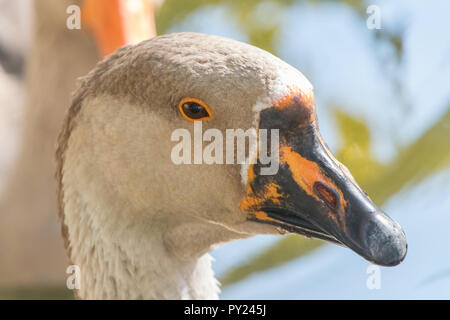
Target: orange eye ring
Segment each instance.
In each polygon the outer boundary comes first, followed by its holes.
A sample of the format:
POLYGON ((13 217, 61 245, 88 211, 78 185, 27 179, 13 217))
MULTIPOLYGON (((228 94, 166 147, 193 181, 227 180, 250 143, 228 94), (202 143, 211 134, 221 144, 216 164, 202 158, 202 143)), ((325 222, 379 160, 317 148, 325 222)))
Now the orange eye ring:
POLYGON ((189 97, 181 100, 178 106, 181 114, 187 120, 191 122, 200 121, 210 121, 213 117, 211 110, 207 104, 201 100, 194 98, 189 98, 189 97))

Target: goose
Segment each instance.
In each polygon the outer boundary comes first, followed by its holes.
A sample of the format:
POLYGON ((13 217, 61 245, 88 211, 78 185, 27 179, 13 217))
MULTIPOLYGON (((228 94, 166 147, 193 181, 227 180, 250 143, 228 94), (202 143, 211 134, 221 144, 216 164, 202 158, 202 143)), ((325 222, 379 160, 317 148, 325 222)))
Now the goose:
POLYGON ((20 135, 20 145, 10 167, 0 199, 0 285, 7 288, 24 287, 59 287, 65 283, 67 260, 61 241, 58 223, 55 218, 58 209, 55 192, 56 186, 54 175, 55 170, 54 155, 55 144, 65 113, 66 107, 70 102, 71 93, 75 88, 75 80, 92 69, 102 56, 110 53, 120 46, 152 37, 154 33, 151 3, 147 0, 37 0, 20 2, 20 9, 28 9, 32 13, 33 27, 28 31, 32 34, 30 47, 26 59, 26 100, 23 107, 23 129, 20 135), (69 9, 75 6, 80 7, 81 29, 69 29, 66 22, 75 13, 69 9), (131 20, 127 14, 127 4, 132 2, 135 7, 142 2, 142 10, 135 11, 131 20))
MULTIPOLYGON (((404 259, 407 249, 406 237, 400 225, 378 208, 358 185, 346 167, 334 158, 319 133, 312 85, 299 71, 271 54, 253 46, 223 37, 188 32, 164 35, 133 45, 122 47, 98 64, 80 83, 75 93, 59 137, 56 155, 58 164, 57 175, 61 225, 66 248, 72 264, 79 267, 79 288, 74 292, 79 299, 218 299, 220 289, 212 269, 209 251, 221 244, 259 234, 293 233, 320 239, 346 247, 373 263, 385 266, 395 266, 404 259), (257 160, 231 164, 177 164, 170 158, 175 142, 170 139, 176 130, 188 130, 193 137, 195 127, 200 121, 205 131, 211 129, 226 133, 227 129, 278 130, 278 172, 263 175, 264 164, 259 159, 259 152, 248 152, 248 157, 257 160)), ((264 148, 260 142, 256 149, 264 148)))

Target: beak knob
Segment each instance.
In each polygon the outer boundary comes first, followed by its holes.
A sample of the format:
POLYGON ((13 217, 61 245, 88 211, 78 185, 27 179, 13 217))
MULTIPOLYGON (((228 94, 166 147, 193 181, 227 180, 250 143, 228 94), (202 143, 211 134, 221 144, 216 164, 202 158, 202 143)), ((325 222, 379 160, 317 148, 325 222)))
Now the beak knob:
POLYGON ((387 266, 394 266, 402 262, 406 255, 407 251, 407 240, 404 232, 398 223, 390 218, 383 211, 377 211, 372 214, 370 218, 365 220, 361 227, 362 231, 361 236, 367 252, 367 259, 377 264, 387 266))

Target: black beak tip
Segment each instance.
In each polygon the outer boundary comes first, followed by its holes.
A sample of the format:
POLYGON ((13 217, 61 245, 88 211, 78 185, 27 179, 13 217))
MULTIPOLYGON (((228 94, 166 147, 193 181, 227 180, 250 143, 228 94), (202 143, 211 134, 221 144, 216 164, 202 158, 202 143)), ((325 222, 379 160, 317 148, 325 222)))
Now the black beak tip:
POLYGON ((394 241, 394 239, 386 241, 386 243, 381 249, 376 251, 373 256, 374 262, 380 265, 387 266, 395 266, 399 264, 403 261, 406 256, 407 250, 408 245, 407 244, 406 238, 403 233, 398 236, 394 241))
POLYGON ((407 251, 407 240, 404 232, 399 224, 380 211, 376 213, 366 226, 365 231, 365 241, 367 253, 367 259, 378 265, 387 266, 395 266, 401 263, 405 258, 407 251))

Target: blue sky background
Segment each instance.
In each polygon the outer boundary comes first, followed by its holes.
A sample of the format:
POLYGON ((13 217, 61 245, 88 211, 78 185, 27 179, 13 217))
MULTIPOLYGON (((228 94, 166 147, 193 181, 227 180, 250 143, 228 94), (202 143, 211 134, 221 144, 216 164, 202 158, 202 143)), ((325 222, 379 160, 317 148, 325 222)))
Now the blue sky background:
MULTIPOLYGON (((409 0, 395 1, 380 0, 366 3, 379 5, 381 12, 381 27, 389 32, 404 31, 403 57, 400 64, 394 63, 395 55, 391 45, 375 40, 375 32, 365 27, 365 21, 347 6, 332 2, 318 5, 300 3, 284 9, 275 4, 262 2, 255 12, 264 24, 279 23, 281 28, 276 47, 278 55, 304 73, 314 85, 321 131, 330 148, 336 151, 340 143, 333 112, 335 107, 364 120, 370 129, 374 155, 380 162, 387 162, 395 157, 399 146, 411 144, 447 112, 450 98, 450 1, 413 1, 409 0), (393 85, 392 74, 396 76, 401 89, 393 85)), ((383 299, 450 298, 450 210, 450 170, 446 169, 428 178, 418 185, 408 186, 388 201, 383 209, 400 222, 406 232, 409 242, 409 249, 406 261, 396 268, 381 268, 381 289, 369 290, 366 285, 369 263, 347 249, 328 244, 305 257, 297 259, 279 267, 254 275, 225 289, 221 298, 230 299, 253 298, 260 299, 301 299, 322 298, 383 299)), ((225 6, 207 6, 195 11, 169 31, 193 31, 221 35, 243 41, 248 39, 225 6)), ((265 249, 280 238, 276 236, 259 236, 250 239, 229 243, 212 252, 215 258, 214 269, 219 276, 265 249)))

